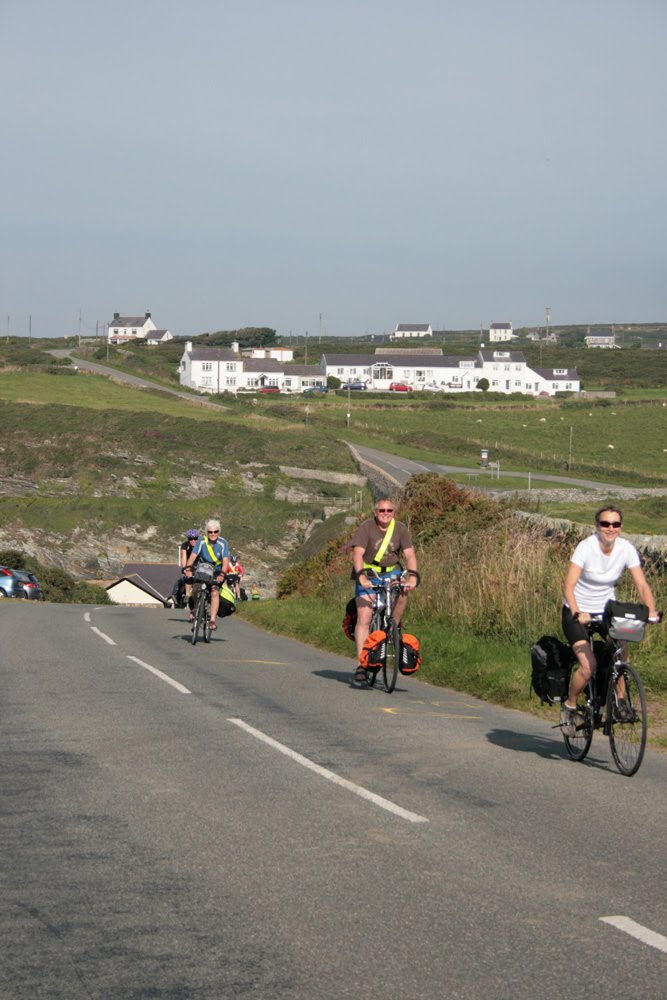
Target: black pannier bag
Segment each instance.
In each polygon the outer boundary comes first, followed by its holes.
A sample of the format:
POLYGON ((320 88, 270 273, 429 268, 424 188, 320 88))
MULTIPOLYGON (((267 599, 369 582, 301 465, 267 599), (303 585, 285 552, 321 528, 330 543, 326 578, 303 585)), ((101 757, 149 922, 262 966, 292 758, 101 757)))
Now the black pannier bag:
POLYGON ((346 605, 345 616, 342 622, 342 627, 345 634, 350 640, 354 641, 356 625, 357 623, 357 611, 356 600, 355 598, 351 598, 346 605))
POLYGON ((574 655, 569 645, 552 636, 542 636, 531 649, 531 661, 532 667, 531 684, 532 688, 542 701, 551 704, 557 704, 566 699, 568 693, 570 672, 574 661, 574 655))
POLYGON ((610 600, 605 605, 604 616, 604 621, 608 629, 609 636, 616 639, 630 641, 639 641, 643 640, 649 614, 647 605, 637 603, 626 603, 610 600))

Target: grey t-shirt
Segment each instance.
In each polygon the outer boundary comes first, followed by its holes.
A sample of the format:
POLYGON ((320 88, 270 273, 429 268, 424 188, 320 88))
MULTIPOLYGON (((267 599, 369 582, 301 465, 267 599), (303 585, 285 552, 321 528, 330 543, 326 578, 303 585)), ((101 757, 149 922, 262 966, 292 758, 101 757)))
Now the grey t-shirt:
MULTIPOLYGON (((370 518, 359 525, 352 539, 352 547, 364 547, 364 562, 369 564, 373 563, 375 556, 385 537, 386 533, 379 528, 375 518, 370 518)), ((408 529, 401 521, 396 521, 391 539, 387 548, 381 559, 380 565, 383 569, 396 564, 399 560, 400 555, 407 549, 413 548, 413 543, 408 529)))

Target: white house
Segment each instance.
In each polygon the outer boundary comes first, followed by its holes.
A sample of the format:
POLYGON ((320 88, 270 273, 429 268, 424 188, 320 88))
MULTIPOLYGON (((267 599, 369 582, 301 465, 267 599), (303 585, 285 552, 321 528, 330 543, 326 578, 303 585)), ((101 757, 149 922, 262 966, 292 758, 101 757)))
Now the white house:
POLYGON ((106 590, 111 601, 117 604, 158 606, 167 607, 171 599, 171 591, 179 572, 175 564, 151 563, 127 564, 122 567, 120 578, 107 586, 106 590))
POLYGON ((615 334, 613 328, 601 329, 592 334, 589 326, 585 340, 586 346, 590 348, 597 348, 612 349, 617 348, 615 340, 615 334))
POLYGON ((294 361, 294 349, 280 346, 274 346, 272 347, 256 347, 242 350, 242 355, 254 358, 271 358, 285 363, 294 361))
POLYGON ((513 332, 512 322, 495 322, 490 324, 489 333, 489 343, 497 343, 506 342, 518 339, 513 332))
POLYGON ((433 335, 431 324, 399 323, 396 327, 394 332, 390 335, 390 339, 394 340, 401 339, 420 339, 426 337, 432 337, 433 335))
POLYGON ((522 352, 497 350, 480 350, 476 356, 445 356, 441 354, 411 354, 407 352, 384 352, 380 355, 367 354, 329 354, 322 356, 321 367, 326 376, 334 376, 342 381, 364 381, 370 390, 387 391, 392 382, 405 382, 417 390, 432 388, 448 392, 474 391, 482 378, 487 378, 490 391, 536 395, 546 391, 550 396, 559 390, 579 391, 580 383, 576 370, 555 370, 560 373, 554 376, 551 370, 541 369, 539 373, 528 367, 522 352))
POLYGON ((139 339, 146 339, 150 333, 156 331, 156 325, 152 320, 150 312, 146 312, 144 317, 123 317, 118 313, 114 313, 113 321, 108 326, 108 337, 109 343, 117 344, 139 339))
POLYGON ((207 348, 193 347, 192 341, 187 341, 179 367, 179 379, 181 384, 201 392, 212 393, 233 392, 275 387, 281 391, 298 392, 307 387, 317 385, 326 386, 326 378, 319 365, 305 365, 283 364, 274 358, 245 358, 238 351, 238 344, 233 344, 231 348, 207 348))
POLYGON ((534 373, 537 377, 535 388, 536 393, 539 395, 546 393, 551 396, 560 391, 580 391, 580 380, 576 369, 559 368, 549 369, 541 369, 534 369, 534 373))
POLYGON ((152 346, 158 346, 167 342, 173 339, 173 334, 168 330, 163 330, 157 329, 147 334, 146 343, 152 346))

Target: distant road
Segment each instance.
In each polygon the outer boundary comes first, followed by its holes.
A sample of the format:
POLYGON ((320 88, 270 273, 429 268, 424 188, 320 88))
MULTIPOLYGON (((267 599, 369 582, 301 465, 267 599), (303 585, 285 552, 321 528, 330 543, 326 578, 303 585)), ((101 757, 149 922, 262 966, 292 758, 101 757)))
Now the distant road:
MULTIPOLYGON (((422 461, 418 462, 382 451, 354 444, 349 446, 362 462, 374 467, 397 484, 402 487, 411 476, 428 471, 433 471, 443 475, 457 475, 466 474, 471 480, 471 485, 481 486, 485 489, 493 489, 493 479, 490 472, 483 472, 475 468, 433 463, 422 461)), ((532 480, 546 481, 562 487, 569 486, 610 491, 622 495, 637 494, 667 495, 667 488, 635 488, 586 479, 552 475, 537 472, 531 475, 532 480)), ((523 480, 526 489, 528 485, 528 473, 507 471, 502 470, 501 476, 523 480)))
POLYGON ((73 357, 70 349, 55 349, 48 352, 56 357, 68 358, 80 369, 109 377, 136 388, 153 389, 172 395, 194 404, 218 410, 225 410, 229 408, 210 400, 157 383, 143 377, 136 376, 112 367, 73 357))

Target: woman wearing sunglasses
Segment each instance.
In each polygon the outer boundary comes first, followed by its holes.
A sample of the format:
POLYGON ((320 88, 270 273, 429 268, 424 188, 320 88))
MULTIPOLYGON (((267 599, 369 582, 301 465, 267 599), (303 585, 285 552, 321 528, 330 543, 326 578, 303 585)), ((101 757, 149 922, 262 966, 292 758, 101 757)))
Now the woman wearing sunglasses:
POLYGON ((561 709, 561 728, 565 736, 574 736, 573 712, 576 706, 577 697, 587 684, 597 665, 590 645, 589 634, 585 627, 591 616, 602 614, 608 600, 615 599, 615 585, 625 569, 629 570, 642 602, 648 606, 650 617, 656 617, 655 601, 643 571, 637 550, 628 540, 621 537, 622 513, 616 506, 606 506, 597 511, 595 518, 596 532, 577 545, 571 558, 565 582, 562 621, 563 631, 578 660, 578 667, 572 674, 568 697, 561 709))
MULTIPOLYGON (((355 642, 359 658, 369 632, 373 610, 373 591, 367 572, 384 579, 393 576, 400 576, 404 570, 398 559, 404 557, 408 574, 406 590, 412 589, 418 582, 417 561, 412 540, 407 526, 394 518, 394 505, 391 500, 384 498, 377 501, 374 510, 374 516, 361 523, 357 529, 351 543, 353 551, 353 576, 356 581, 355 593, 357 610, 357 622, 355 630, 355 642)), ((407 593, 400 593, 392 614, 399 625, 407 603, 407 593)), ((354 682, 366 684, 366 669, 359 664, 354 675, 354 682)))

